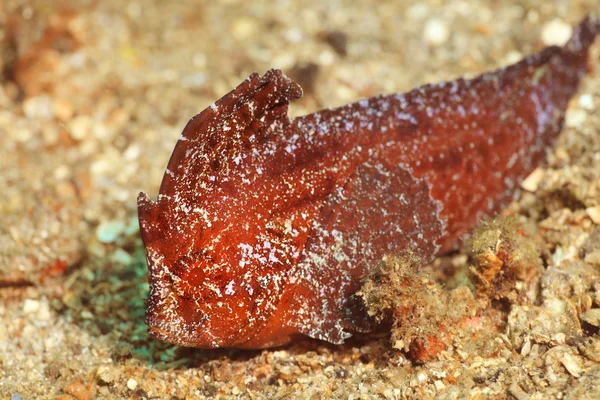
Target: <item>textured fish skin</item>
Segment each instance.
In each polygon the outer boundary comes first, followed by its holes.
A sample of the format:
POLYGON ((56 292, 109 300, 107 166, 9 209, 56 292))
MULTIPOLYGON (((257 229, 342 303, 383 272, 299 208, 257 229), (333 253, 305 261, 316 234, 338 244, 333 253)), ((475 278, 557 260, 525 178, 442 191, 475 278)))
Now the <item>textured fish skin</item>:
POLYGON ((286 344, 298 334, 341 344, 352 332, 374 328, 353 295, 384 255, 399 253, 409 248, 425 261, 457 246, 460 237, 483 216, 493 214, 517 196, 519 183, 540 163, 562 129, 567 106, 587 68, 588 49, 600 29, 599 19, 585 18, 564 47, 549 47, 514 65, 470 79, 423 86, 407 93, 374 97, 335 109, 328 109, 290 120, 287 115, 288 103, 302 95, 300 86, 275 69, 260 76, 254 73, 238 87, 188 122, 169 161, 156 202, 141 193, 138 199, 139 219, 149 267, 150 291, 146 322, 153 337, 183 346, 261 348, 286 344))

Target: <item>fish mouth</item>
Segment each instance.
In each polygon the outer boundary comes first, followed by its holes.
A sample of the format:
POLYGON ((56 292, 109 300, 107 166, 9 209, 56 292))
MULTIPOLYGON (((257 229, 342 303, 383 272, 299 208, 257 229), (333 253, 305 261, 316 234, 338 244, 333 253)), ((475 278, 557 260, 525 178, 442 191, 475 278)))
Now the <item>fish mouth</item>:
POLYGON ((176 334, 174 333, 159 327, 154 327, 150 326, 148 329, 148 334, 153 338, 159 340, 168 342, 175 345, 185 347, 208 348, 216 348, 221 347, 218 342, 213 342, 210 344, 203 345, 199 342, 197 338, 193 338, 182 332, 181 334, 176 334))
POLYGON ((222 347, 222 343, 218 339, 207 334, 207 330, 202 328, 202 326, 194 326, 193 328, 179 317, 168 313, 162 313, 155 308, 149 308, 146 317, 145 322, 148 327, 148 333, 150 337, 173 344, 184 347, 209 348, 213 348, 222 347), (171 315, 173 318, 164 318, 163 315, 171 315))
POLYGON ((223 333, 214 325, 222 320, 211 318, 208 310, 200 310, 201 306, 196 303, 188 304, 186 299, 178 297, 170 287, 169 279, 162 277, 153 281, 148 300, 145 322, 148 327, 148 333, 150 337, 184 347, 206 348, 238 347, 245 341, 242 333, 248 329, 247 324, 240 323, 236 330, 241 336, 235 335, 231 332, 223 333), (192 310, 196 312, 188 314, 192 310))

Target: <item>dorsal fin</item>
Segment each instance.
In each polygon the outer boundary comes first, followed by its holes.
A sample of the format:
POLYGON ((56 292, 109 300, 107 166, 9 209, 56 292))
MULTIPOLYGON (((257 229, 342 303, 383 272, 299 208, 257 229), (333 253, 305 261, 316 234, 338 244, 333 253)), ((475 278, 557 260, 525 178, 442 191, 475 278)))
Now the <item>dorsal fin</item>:
POLYGON ((191 119, 185 127, 168 164, 160 189, 160 195, 170 196, 197 187, 188 183, 201 179, 210 170, 218 169, 220 159, 232 153, 224 151, 236 147, 248 147, 262 136, 274 131, 276 127, 288 124, 287 107, 290 101, 302 97, 302 89, 298 84, 287 77, 279 70, 273 69, 268 71, 261 77, 255 72, 235 89, 191 119))

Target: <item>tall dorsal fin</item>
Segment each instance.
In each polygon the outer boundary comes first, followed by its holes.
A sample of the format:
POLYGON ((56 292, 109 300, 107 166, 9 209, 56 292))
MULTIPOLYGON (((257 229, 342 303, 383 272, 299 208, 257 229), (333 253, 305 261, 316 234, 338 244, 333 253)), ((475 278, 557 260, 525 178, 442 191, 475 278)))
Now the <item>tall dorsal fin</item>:
POLYGON ((287 111, 289 102, 302 96, 302 89, 298 84, 287 77, 279 70, 273 69, 268 71, 261 77, 255 72, 235 89, 191 119, 185 127, 168 164, 160 189, 160 195, 170 196, 197 187, 188 183, 202 179, 207 172, 218 168, 219 160, 229 157, 231 148, 247 148, 255 141, 260 140, 260 136, 273 132, 274 128, 290 123, 287 111))

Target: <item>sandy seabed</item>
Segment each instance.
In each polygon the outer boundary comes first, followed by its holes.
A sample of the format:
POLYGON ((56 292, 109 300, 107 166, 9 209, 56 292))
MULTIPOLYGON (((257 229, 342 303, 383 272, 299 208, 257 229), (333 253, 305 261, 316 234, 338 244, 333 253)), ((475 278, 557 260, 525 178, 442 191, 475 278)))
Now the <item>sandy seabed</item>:
MULTIPOLYGON (((457 333, 448 347, 433 361, 419 364, 391 346, 387 334, 355 338, 340 347, 306 339, 283 348, 259 351, 183 349, 148 338, 143 320, 148 289, 145 260, 137 223, 136 196, 141 191, 156 195, 170 153, 186 121, 256 71, 280 68, 304 87, 305 97, 291 105, 291 115, 302 115, 324 107, 334 107, 381 93, 403 92, 422 84, 473 75, 514 62, 548 44, 561 43, 584 14, 600 10, 597 0, 511 1, 240 1, 85 1, 7 0, 0 3, 0 385, 0 398, 61 399, 341 398, 474 399, 600 399, 600 112, 600 42, 593 47, 591 60, 596 72, 588 75, 570 106, 564 131, 544 164, 527 181, 523 195, 504 212, 516 216, 533 234, 544 268, 536 287, 522 289, 530 295, 496 304, 457 333)), ((430 268, 448 280, 449 271, 466 270, 471 262, 464 251, 438 259, 430 268)))

